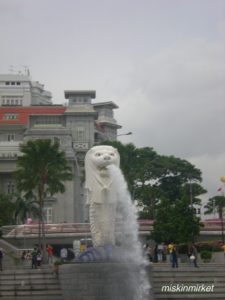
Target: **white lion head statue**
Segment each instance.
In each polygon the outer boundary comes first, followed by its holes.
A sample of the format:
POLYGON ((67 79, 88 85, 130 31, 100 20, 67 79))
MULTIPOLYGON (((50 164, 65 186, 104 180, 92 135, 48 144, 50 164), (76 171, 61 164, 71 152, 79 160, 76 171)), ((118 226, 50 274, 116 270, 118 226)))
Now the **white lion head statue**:
POLYGON ((106 145, 101 145, 103 146, 95 146, 90 149, 87 153, 85 159, 86 184, 87 188, 91 186, 93 183, 93 179, 97 177, 100 179, 101 175, 104 175, 105 172, 107 172, 107 166, 112 165, 119 167, 120 159, 120 157, 118 151, 114 147, 106 145))

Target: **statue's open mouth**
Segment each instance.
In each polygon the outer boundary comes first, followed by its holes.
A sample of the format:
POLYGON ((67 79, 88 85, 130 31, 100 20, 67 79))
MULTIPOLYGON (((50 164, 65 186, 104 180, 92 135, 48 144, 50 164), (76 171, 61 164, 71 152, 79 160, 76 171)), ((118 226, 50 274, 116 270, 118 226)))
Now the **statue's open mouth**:
POLYGON ((99 168, 101 170, 107 170, 109 165, 111 164, 108 162, 104 162, 104 164, 100 165, 99 168))

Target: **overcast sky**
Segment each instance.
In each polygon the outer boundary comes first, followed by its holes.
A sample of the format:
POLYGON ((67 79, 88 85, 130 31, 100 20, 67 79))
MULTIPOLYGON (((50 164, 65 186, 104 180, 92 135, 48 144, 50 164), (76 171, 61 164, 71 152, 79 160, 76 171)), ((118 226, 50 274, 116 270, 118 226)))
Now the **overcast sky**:
POLYGON ((94 89, 97 93, 97 102, 106 101, 113 101, 120 107, 115 112, 115 118, 123 127, 119 133, 132 131, 134 135, 121 137, 121 141, 134 143, 137 147, 148 146, 153 147, 158 153, 187 159, 201 169, 203 174, 203 185, 209 192, 208 196, 214 196, 221 185, 220 176, 225 175, 225 0, 37 0, 0 0, 0 73, 8 73, 10 64, 14 66, 15 71, 23 70, 24 65, 29 67, 33 80, 43 83, 46 89, 52 92, 54 104, 65 103, 63 91, 67 89, 94 89))

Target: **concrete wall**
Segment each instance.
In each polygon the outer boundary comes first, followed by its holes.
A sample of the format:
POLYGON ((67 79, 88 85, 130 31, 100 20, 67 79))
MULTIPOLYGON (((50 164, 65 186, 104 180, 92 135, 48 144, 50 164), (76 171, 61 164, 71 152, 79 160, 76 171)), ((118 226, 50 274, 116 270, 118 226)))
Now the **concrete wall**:
MULTIPOLYGON (((67 264, 59 266, 59 277, 64 299, 65 300, 139 300, 140 293, 139 292, 140 285, 138 282, 140 268, 135 265, 123 263, 112 263, 107 262, 103 263, 83 263, 67 264)), ((153 296, 147 295, 147 297, 141 300, 152 300, 153 296)))

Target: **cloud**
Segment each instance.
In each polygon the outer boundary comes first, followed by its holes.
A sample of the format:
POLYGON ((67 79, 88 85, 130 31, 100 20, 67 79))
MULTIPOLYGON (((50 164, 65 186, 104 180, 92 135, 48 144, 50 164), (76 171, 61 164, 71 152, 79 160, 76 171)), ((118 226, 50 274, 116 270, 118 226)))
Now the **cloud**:
POLYGON ((162 50, 156 55, 151 57, 142 64, 135 67, 131 76, 130 87, 126 84, 126 89, 120 94, 124 97, 120 103, 120 109, 117 113, 119 122, 124 126, 123 131, 133 131, 133 141, 138 146, 152 146, 158 153, 175 156, 187 159, 203 171, 203 184, 208 191, 210 195, 215 195, 220 176, 225 174, 225 150, 224 146, 225 136, 225 105, 224 101, 225 91, 225 43, 220 41, 194 39, 180 42, 162 50))
POLYGON ((132 130, 132 127, 136 129, 139 136, 138 143, 142 145, 150 143, 165 153, 173 154, 185 157, 190 157, 197 156, 201 154, 218 154, 223 153, 224 149, 225 107, 224 103, 225 89, 225 44, 221 42, 216 43, 203 40, 189 40, 165 49, 155 56, 150 57, 145 63, 135 68, 130 85, 130 90, 120 104, 120 113, 124 123, 132 130), (134 125, 133 120, 136 120, 134 125))

